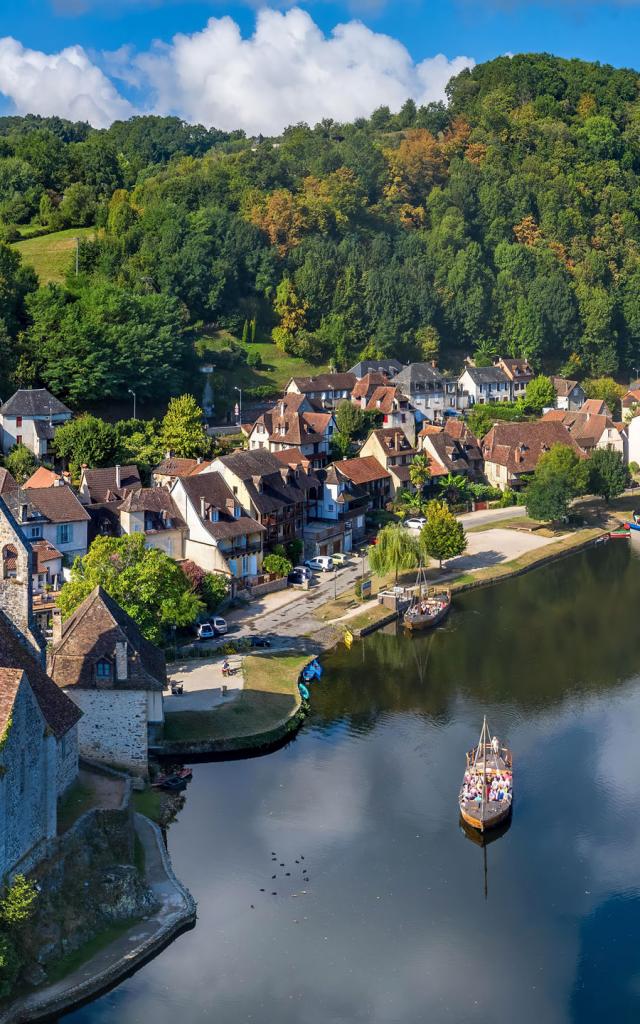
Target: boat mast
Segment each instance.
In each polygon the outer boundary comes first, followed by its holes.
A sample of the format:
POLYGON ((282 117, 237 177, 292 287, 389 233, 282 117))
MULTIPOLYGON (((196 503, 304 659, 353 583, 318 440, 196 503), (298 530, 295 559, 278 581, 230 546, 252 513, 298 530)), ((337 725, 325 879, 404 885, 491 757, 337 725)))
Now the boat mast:
POLYGON ((483 727, 481 735, 481 739, 483 752, 483 770, 482 793, 481 818, 481 831, 484 831, 484 814, 485 804, 486 782, 486 743, 487 721, 485 714, 483 723, 483 727))

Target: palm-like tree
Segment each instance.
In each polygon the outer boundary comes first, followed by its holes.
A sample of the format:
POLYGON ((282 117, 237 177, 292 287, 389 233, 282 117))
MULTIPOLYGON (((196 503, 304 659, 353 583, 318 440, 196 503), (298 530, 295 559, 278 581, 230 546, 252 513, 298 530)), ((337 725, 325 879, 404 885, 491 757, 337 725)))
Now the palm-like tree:
POLYGON ((411 482, 419 494, 422 494, 425 487, 430 478, 430 460, 425 452, 416 454, 409 468, 409 477, 411 482))

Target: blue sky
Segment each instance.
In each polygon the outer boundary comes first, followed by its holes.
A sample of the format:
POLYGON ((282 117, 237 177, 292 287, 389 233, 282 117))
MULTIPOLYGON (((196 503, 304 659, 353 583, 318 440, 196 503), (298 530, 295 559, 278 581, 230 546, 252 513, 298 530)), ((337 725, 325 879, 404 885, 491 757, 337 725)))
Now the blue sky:
POLYGON ((269 15, 258 16, 257 4, 167 0, 0 0, 0 103, 4 109, 85 117, 97 125, 139 111, 167 112, 225 127, 240 126, 249 131, 274 131, 290 120, 357 115, 384 101, 396 107, 406 93, 423 102, 441 95, 447 77, 468 62, 478 62, 506 52, 542 51, 629 66, 637 62, 637 41, 640 37, 640 0, 556 0, 535 5, 519 0, 354 0, 301 4, 304 15, 292 12, 278 0, 269 15), (362 21, 367 30, 352 27, 337 40, 332 34, 336 24, 362 21), (179 45, 172 42, 177 32, 187 37, 179 45), (430 61, 441 53, 452 63, 430 61), (67 47, 78 47, 71 56, 60 53, 67 47))

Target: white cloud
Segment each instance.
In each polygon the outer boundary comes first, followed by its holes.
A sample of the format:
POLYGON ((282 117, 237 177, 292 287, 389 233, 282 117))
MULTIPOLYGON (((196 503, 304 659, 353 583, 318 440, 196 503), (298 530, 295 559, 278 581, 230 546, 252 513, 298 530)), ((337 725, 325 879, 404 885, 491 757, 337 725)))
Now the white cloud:
POLYGON ((81 46, 71 46, 55 54, 48 54, 26 48, 13 38, 5 37, 0 40, 0 92, 11 99, 18 113, 36 113, 44 115, 61 115, 73 120, 86 120, 98 127, 106 126, 115 119, 129 117, 133 111, 131 104, 119 94, 110 80, 89 58, 81 46))
MULTIPOLYGON (((443 98, 447 79, 475 62, 463 55, 450 60, 441 53, 416 63, 399 40, 373 31, 357 20, 336 26, 326 37, 307 12, 295 8, 285 12, 265 8, 258 13, 255 31, 250 38, 243 38, 237 23, 231 17, 211 18, 200 32, 176 35, 169 44, 158 42, 147 52, 134 53, 128 46, 100 58, 107 72, 130 85, 136 85, 141 91, 140 109, 161 114, 173 113, 185 119, 224 129, 242 128, 249 133, 275 134, 289 124, 305 121, 312 124, 326 117, 342 120, 368 115, 382 103, 397 111, 409 95, 419 104, 443 98)), ((135 112, 131 103, 119 93, 110 79, 77 45, 51 55, 26 49, 12 38, 0 39, 0 92, 10 97, 19 112, 57 114, 75 119, 85 118, 98 127, 135 112)))

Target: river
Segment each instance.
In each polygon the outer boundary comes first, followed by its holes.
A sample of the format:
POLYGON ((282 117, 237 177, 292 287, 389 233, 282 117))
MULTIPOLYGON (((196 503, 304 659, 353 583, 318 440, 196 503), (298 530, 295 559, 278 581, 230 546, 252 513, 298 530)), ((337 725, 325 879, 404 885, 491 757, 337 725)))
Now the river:
POLYGON ((167 840, 175 869, 199 902, 199 924, 117 989, 64 1019, 75 1024, 320 1024, 486 1022, 516 1017, 518 1024, 614 1021, 618 1024, 640 1020, 640 635, 640 548, 619 540, 499 585, 459 597, 446 624, 431 635, 407 639, 390 630, 326 655, 324 679, 313 687, 312 714, 293 743, 268 757, 196 766, 184 806, 167 840), (466 751, 476 741, 485 711, 493 731, 508 740, 514 752, 515 794, 512 826, 484 850, 462 833, 456 803, 466 751))

